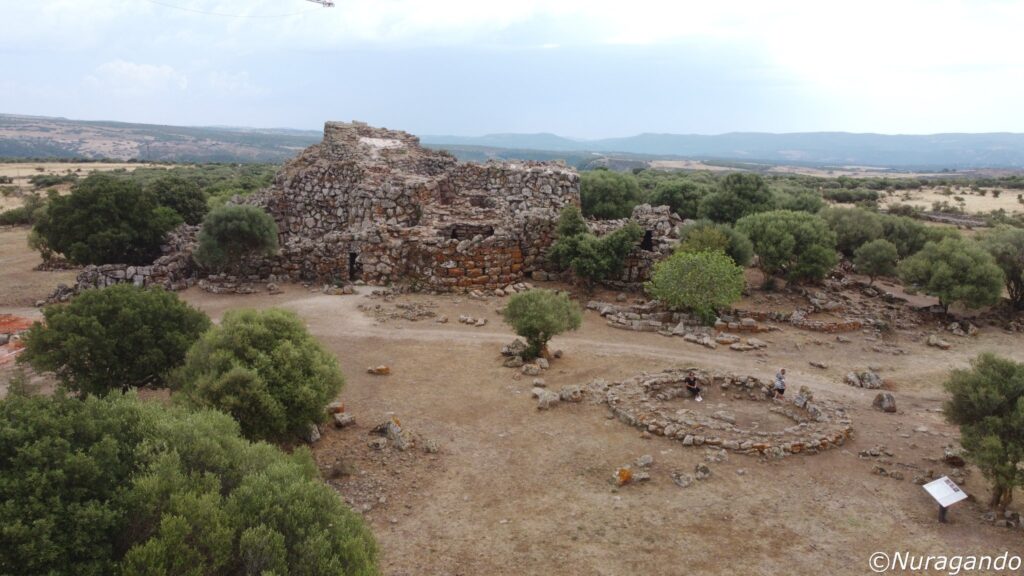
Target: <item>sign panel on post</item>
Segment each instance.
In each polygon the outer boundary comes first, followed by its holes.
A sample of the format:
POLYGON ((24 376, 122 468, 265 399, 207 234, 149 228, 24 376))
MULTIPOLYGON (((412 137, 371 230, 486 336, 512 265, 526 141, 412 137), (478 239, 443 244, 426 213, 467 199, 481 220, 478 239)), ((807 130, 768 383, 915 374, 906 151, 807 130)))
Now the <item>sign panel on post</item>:
POLYGON ((951 480, 948 477, 945 476, 926 484, 922 487, 943 507, 948 507, 953 504, 967 498, 967 494, 962 490, 951 480))

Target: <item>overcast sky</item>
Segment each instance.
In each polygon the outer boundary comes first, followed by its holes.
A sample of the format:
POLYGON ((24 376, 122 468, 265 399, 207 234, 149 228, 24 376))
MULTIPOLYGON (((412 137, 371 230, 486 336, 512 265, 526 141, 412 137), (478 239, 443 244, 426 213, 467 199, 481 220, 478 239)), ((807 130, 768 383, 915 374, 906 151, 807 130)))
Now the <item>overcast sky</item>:
POLYGON ((319 129, 325 120, 359 120, 421 134, 476 135, 499 132, 552 132, 571 137, 592 138, 655 132, 714 134, 733 131, 841 131, 897 133, 1024 131, 1024 48, 1020 41, 1024 1, 792 1, 502 0, 340 0, 330 9, 302 0, 0 0, 0 112, 185 125, 222 125, 319 129))

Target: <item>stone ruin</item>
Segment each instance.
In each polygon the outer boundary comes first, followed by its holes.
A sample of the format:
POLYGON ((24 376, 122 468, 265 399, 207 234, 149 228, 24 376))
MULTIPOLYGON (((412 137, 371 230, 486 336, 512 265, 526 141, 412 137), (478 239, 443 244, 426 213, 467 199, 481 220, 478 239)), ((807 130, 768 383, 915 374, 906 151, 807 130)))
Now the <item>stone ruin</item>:
MULTIPOLYGON (((307 282, 337 286, 358 281, 378 285, 402 282, 408 286, 442 292, 502 289, 531 277, 540 280, 559 278, 546 261, 546 251, 555 238, 558 215, 566 205, 580 205, 578 173, 559 162, 513 162, 459 163, 450 153, 421 148, 417 136, 360 123, 327 122, 322 143, 311 146, 283 166, 269 189, 233 201, 263 207, 279 226, 279 252, 273 256, 240 262, 237 276, 210 275, 193 262, 198 226, 182 226, 170 235, 162 257, 145 267, 120 264, 85 267, 73 288, 61 287, 50 300, 66 300, 82 289, 128 282, 180 290, 199 283, 207 291, 249 293, 257 282, 307 282)), ((637 290, 650 276, 655 263, 673 252, 682 220, 666 207, 636 206, 630 219, 587 222, 591 231, 600 236, 624 226, 631 218, 645 230, 645 236, 627 257, 620 276, 605 283, 612 287, 637 290)))
POLYGON ((561 163, 541 162, 459 163, 449 153, 422 148, 417 137, 404 132, 371 127, 366 124, 327 122, 322 143, 308 148, 279 171, 272 187, 246 201, 264 207, 280 226, 281 254, 257 265, 256 275, 338 284, 357 280, 379 285, 404 280, 440 291, 500 288, 519 281, 543 265, 545 252, 553 239, 556 218, 564 206, 579 203, 579 176, 561 163))
POLYGON ((805 386, 791 400, 775 402, 768 397, 770 384, 753 377, 743 377, 730 374, 711 374, 694 369, 677 369, 650 374, 645 373, 626 380, 611 383, 596 381, 587 386, 589 391, 607 405, 617 419, 651 434, 678 440, 685 446, 709 446, 740 453, 776 458, 801 453, 813 453, 843 445, 853 432, 852 424, 841 407, 831 402, 817 400, 805 386), (789 421, 789 425, 779 430, 765 430, 757 426, 738 423, 736 415, 726 410, 716 409, 715 404, 726 402, 735 405, 740 402, 756 404, 755 410, 775 414, 789 421), (695 372, 704 392, 704 402, 685 406, 673 400, 688 396, 683 380, 690 370, 695 372))

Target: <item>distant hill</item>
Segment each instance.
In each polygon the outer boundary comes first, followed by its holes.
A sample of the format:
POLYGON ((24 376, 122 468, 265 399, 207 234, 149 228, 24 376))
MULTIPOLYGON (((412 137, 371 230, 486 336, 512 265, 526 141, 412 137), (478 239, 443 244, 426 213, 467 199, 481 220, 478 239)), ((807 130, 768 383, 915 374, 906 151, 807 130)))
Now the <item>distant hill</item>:
MULTIPOLYGON (((778 165, 821 167, 865 166, 899 170, 929 170, 983 168, 1024 169, 1024 134, 1004 133, 911 135, 856 134, 839 132, 779 134, 763 133, 731 133, 719 135, 642 134, 630 137, 589 140, 572 139, 548 133, 526 134, 494 134, 474 137, 429 135, 420 137, 424 146, 449 149, 462 160, 506 159, 539 160, 561 159, 576 167, 608 166, 619 169, 639 168, 656 159, 686 159, 778 165)), ((69 119, 0 114, 0 158, 78 158, 194 162, 282 162, 296 155, 298 151, 321 140, 322 134, 319 130, 261 129, 226 127, 185 127, 98 121, 78 121, 69 119)))
POLYGON ((696 159, 725 160, 812 166, 869 166, 907 169, 1024 168, 1024 134, 1005 133, 910 135, 857 134, 841 132, 779 134, 763 133, 732 133, 717 135, 642 134, 630 137, 593 140, 573 140, 549 134, 497 134, 478 137, 424 136, 420 140, 432 146, 483 146, 495 148, 534 149, 557 151, 586 151, 604 153, 621 153, 660 157, 680 157, 696 159))
POLYGON ((99 121, 81 121, 59 118, 7 115, 0 114, 0 158, 76 158, 192 162, 281 162, 296 155, 298 151, 321 140, 322 132, 285 129, 257 129, 222 127, 183 127, 99 121))

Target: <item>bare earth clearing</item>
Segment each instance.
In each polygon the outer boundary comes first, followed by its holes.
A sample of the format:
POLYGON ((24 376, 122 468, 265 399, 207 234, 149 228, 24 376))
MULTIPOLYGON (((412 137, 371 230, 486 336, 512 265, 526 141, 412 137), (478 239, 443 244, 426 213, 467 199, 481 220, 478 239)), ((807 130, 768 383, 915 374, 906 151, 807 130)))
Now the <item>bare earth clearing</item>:
POLYGON ((967 188, 953 188, 951 196, 942 194, 942 188, 932 187, 926 187, 920 190, 897 191, 891 195, 886 195, 881 198, 881 205, 886 206, 894 204, 905 204, 930 210, 934 202, 947 202, 955 207, 957 204, 953 197, 958 196, 964 199, 964 210, 969 214, 986 213, 993 210, 1002 209, 1011 214, 1024 212, 1024 204, 1018 201, 1017 195, 1024 193, 1022 190, 1005 189, 999 190, 999 197, 995 197, 991 188, 982 189, 988 192, 983 196, 976 193, 967 188))
MULTIPOLYGON (((944 336, 955 345, 949 352, 928 348, 912 334, 898 334, 891 343, 909 351, 903 357, 874 352, 866 334, 850 333, 851 343, 789 327, 757 336, 770 344, 763 353, 711 350, 673 338, 611 329, 595 312, 587 312, 582 329, 552 342, 566 353, 543 374, 549 388, 689 366, 770 378, 779 366, 788 366, 790 389, 809 385, 818 396, 846 403, 855 428, 853 440, 838 449, 769 462, 737 454, 711 466, 712 478, 681 489, 670 480, 671 471, 691 473, 706 451, 662 438, 643 439, 638 431, 608 417, 607 409, 588 400, 539 412, 530 398, 531 379, 501 365, 500 347, 514 337, 496 313, 504 299, 473 300, 458 296, 399 296, 392 302, 370 297, 368 287, 355 296, 329 296, 298 286, 285 286, 283 295, 213 295, 194 288, 181 295, 216 319, 231 308, 278 306, 298 312, 321 342, 336 355, 349 381, 341 397, 358 424, 340 431, 328 426, 314 450, 328 481, 367 518, 379 540, 385 574, 866 574, 868 557, 875 551, 956 554, 1024 554, 1022 531, 994 527, 979 520, 983 509, 976 501, 954 506, 948 526, 936 523, 934 502, 910 479, 919 470, 950 471, 939 459, 958 433, 938 413, 943 397, 941 383, 950 368, 962 367, 979 352, 989 350, 1024 361, 1022 338, 985 325, 977 337, 944 336), (370 429, 393 413, 408 431, 439 443, 440 453, 369 449, 370 429), (877 365, 897 399, 899 414, 885 414, 870 408, 875 392, 842 384, 844 373, 877 365), (399 303, 420 303, 451 322, 393 320, 380 322, 357 308, 360 303, 392 308, 399 303), (610 480, 615 469, 646 453, 654 457, 650 482, 615 489, 610 480), (895 456, 862 460, 857 452, 884 444, 895 456), (907 476, 901 481, 871 474, 876 463, 907 476), (489 320, 480 329, 456 322, 460 313, 489 320), (369 376, 364 369, 383 363, 391 367, 391 376, 369 376), (827 370, 810 367, 808 361, 826 362, 827 370)), ((30 272, 39 259, 25 247, 26 228, 0 231, 0 313, 39 314, 28 306, 74 273, 30 272)), ((988 488, 977 471, 972 472, 964 489, 984 502, 988 488)), ((703 404, 684 401, 690 410, 716 411, 724 401, 714 389, 703 404)), ((744 424, 776 425, 767 414, 738 413, 744 424)), ((10 378, 10 368, 3 368, 0 381, 10 378)))

